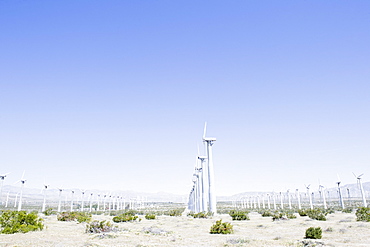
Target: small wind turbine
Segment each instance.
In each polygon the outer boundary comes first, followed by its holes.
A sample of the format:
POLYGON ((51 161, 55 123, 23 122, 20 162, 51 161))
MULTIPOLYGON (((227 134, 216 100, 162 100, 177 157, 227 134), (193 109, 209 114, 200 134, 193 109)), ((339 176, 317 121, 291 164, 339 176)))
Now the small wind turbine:
POLYGON ((284 209, 283 200, 283 194, 284 193, 280 192, 280 199, 281 209, 284 209))
POLYGON ((22 198, 24 185, 26 181, 26 179, 24 179, 24 177, 25 171, 24 171, 20 180, 16 182, 16 183, 20 182, 21 184, 20 191, 20 195, 18 205, 18 211, 21 211, 22 207, 22 198))
POLYGON ((271 209, 270 204, 270 196, 268 193, 267 196, 268 209, 271 209))
POLYGON ((323 200, 324 209, 327 209, 327 207, 325 195, 325 191, 324 186, 321 185, 319 180, 319 192, 321 193, 323 200))
POLYGON ((288 188, 287 193, 289 207, 290 211, 292 208, 291 199, 289 191, 290 191, 288 188))
POLYGON ((342 195, 340 187, 340 183, 341 183, 340 179, 339 174, 337 174, 338 180, 337 182, 336 182, 338 186, 338 190, 339 196, 340 204, 343 210, 345 208, 342 195))
POLYGON ((42 190, 43 194, 43 203, 41 212, 44 212, 46 208, 46 190, 48 189, 49 185, 46 184, 44 180, 44 185, 42 190))
POLYGON ((71 194, 71 199, 70 212, 73 212, 73 205, 74 195, 75 191, 73 190, 71 190, 72 196, 71 194))
POLYGON ((300 198, 300 194, 298 189, 296 189, 297 202, 298 204, 298 209, 301 209, 301 203, 300 198))
POLYGON ((9 207, 8 206, 9 196, 10 191, 8 191, 5 204, 5 208, 9 207))
POLYGON ((61 212, 61 205, 62 193, 63 189, 61 188, 57 188, 59 192, 58 207, 57 211, 60 212, 61 212))
POLYGON ((82 192, 81 201, 81 207, 80 211, 84 211, 84 195, 86 191, 87 190, 81 190, 80 188, 81 194, 82 192))
POLYGON ((312 197, 310 191, 310 187, 309 189, 310 185, 311 184, 307 185, 307 187, 305 184, 305 186, 307 190, 307 194, 309 198, 310 206, 311 209, 313 209, 312 197))
POLYGON ((2 198, 2 194, 4 179, 7 178, 5 177, 11 173, 7 173, 5 174, 0 175, 0 202, 1 206, 3 204, 2 201, 3 203, 2 198))
POLYGON ((353 172, 353 174, 357 179, 357 181, 359 185, 361 191, 363 203, 363 207, 367 207, 367 204, 364 191, 361 181, 361 176, 364 174, 362 174, 358 176, 356 176, 353 172))

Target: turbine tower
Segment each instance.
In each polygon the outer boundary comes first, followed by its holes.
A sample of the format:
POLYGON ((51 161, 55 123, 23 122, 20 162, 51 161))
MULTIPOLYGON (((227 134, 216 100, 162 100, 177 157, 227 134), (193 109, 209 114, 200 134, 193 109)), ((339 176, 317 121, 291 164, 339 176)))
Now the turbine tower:
POLYGON ((367 204, 364 191, 361 181, 361 176, 364 174, 362 174, 358 176, 356 176, 353 172, 353 174, 357 179, 357 181, 359 185, 361 191, 363 203, 363 207, 367 207, 367 204))
POLYGON ((301 209, 301 203, 300 198, 300 194, 298 189, 296 189, 297 202, 298 204, 298 209, 301 209))
POLYGON ((73 212, 73 205, 74 195, 75 191, 73 190, 70 192, 72 193, 71 198, 70 212, 73 212))
POLYGON ((218 213, 217 212, 216 205, 216 200, 214 179, 214 175, 213 158, 212 147, 214 143, 216 140, 216 138, 210 137, 206 137, 206 129, 207 123, 205 123, 204 129, 203 140, 206 144, 207 151, 208 175, 208 179, 209 187, 208 185, 209 199, 209 211, 214 214, 218 213))
POLYGON ((327 209, 327 207, 325 195, 325 191, 324 186, 321 185, 319 181, 319 193, 320 191, 323 198, 323 203, 324 209, 327 209))
POLYGON ((3 203, 2 196, 2 192, 4 180, 9 173, 5 173, 7 174, 0 175, 0 205, 4 204, 3 203))
POLYGON ((343 210, 345 208, 342 195, 340 187, 340 183, 341 183, 339 175, 337 173, 338 181, 336 182, 338 186, 338 190, 339 196, 340 204, 343 210))
POLYGON ((207 208, 208 210, 207 204, 208 202, 206 193, 205 178, 204 174, 207 174, 207 172, 205 168, 205 160, 208 158, 205 156, 199 156, 199 154, 198 153, 198 158, 200 161, 199 175, 200 177, 201 190, 200 192, 202 200, 202 207, 201 211, 203 212, 208 211, 207 208))
POLYGON ((21 183, 20 194, 18 205, 18 211, 21 211, 22 205, 22 198, 24 185, 26 181, 24 178, 25 171, 24 171, 20 180, 18 182, 17 180, 17 184, 19 182, 21 183))
POLYGON ((61 188, 57 188, 59 191, 58 207, 57 211, 60 212, 61 212, 61 203, 62 193, 63 189, 61 188))
POLYGON ((44 212, 46 208, 46 190, 48 189, 49 185, 46 184, 44 180, 44 186, 42 190, 43 194, 43 203, 41 212, 44 212))
POLYGON ((309 198, 310 206, 311 211, 313 209, 312 196, 310 192, 310 188, 309 190, 310 185, 311 184, 307 185, 307 187, 305 184, 305 186, 307 190, 307 194, 309 198))

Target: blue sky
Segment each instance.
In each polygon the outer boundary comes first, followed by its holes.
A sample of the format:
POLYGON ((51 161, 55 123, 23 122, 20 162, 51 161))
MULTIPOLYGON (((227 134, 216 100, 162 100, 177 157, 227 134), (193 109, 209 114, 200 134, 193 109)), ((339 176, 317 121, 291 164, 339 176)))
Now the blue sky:
POLYGON ((366 1, 80 1, 3 1, 0 6, 0 173, 11 172, 6 183, 13 184, 26 169, 27 186, 41 188, 44 178, 50 185, 110 190, 118 189, 152 192, 163 191, 186 195, 190 190, 197 146, 202 144, 203 125, 207 120, 209 135, 218 138, 213 148, 217 195, 229 195, 246 191, 304 189, 304 183, 318 187, 318 179, 327 187, 335 186, 338 172, 344 183, 355 183, 352 173, 365 173, 363 181, 370 181, 370 68, 370 2, 366 1))

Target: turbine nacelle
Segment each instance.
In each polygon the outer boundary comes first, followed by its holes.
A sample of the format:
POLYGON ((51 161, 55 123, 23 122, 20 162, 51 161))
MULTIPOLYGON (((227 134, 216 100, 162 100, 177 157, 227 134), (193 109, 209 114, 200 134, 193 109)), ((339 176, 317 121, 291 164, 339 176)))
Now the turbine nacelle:
POLYGON ((203 140, 205 142, 209 142, 216 141, 216 138, 212 137, 204 137, 203 140))

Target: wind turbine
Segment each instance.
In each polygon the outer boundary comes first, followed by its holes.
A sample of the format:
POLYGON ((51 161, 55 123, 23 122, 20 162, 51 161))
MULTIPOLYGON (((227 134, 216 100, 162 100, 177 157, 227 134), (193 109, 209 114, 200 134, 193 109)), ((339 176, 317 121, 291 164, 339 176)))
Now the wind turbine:
POLYGON ((309 198, 310 206, 311 209, 313 209, 312 197, 310 191, 309 186, 310 188, 310 184, 306 186, 305 184, 305 186, 307 190, 307 194, 309 198))
POLYGON ((202 206, 203 206, 202 210, 203 212, 207 211, 207 201, 208 203, 206 192, 205 179, 206 179, 204 175, 207 174, 206 166, 205 165, 205 160, 208 158, 205 156, 198 156, 198 158, 200 161, 200 174, 201 188, 202 206))
POLYGON ((87 190, 81 190, 80 188, 81 194, 82 192, 81 203, 81 207, 80 211, 84 211, 84 195, 86 191, 87 190))
POLYGON ((46 190, 48 189, 49 185, 46 184, 44 180, 44 186, 42 190, 43 194, 43 203, 41 212, 44 212, 46 208, 46 190))
POLYGON ((209 187, 208 185, 209 199, 209 204, 210 212, 214 214, 218 213, 217 212, 216 205, 216 198, 214 184, 214 175, 213 158, 212 147, 214 143, 216 140, 216 138, 210 137, 206 137, 206 129, 207 123, 205 123, 203 136, 203 140, 206 144, 207 149, 208 173, 208 179, 209 187))
POLYGON ((289 190, 288 188, 287 193, 289 207, 290 211, 292 208, 291 199, 289 191, 289 190))
POLYGON ((5 204, 5 208, 9 207, 8 206, 9 196, 10 191, 8 191, 5 204))
POLYGON ((280 194, 280 199, 281 209, 284 209, 283 200, 283 195, 281 191, 280 194))
POLYGON ((7 178, 5 177, 11 173, 5 173, 7 174, 0 175, 0 202, 1 206, 3 204, 2 201, 3 203, 2 198, 2 194, 4 179, 7 178))
POLYGON ((363 207, 367 207, 367 204, 364 191, 361 181, 361 176, 364 174, 362 174, 358 176, 356 176, 353 172, 353 174, 357 179, 357 181, 359 185, 361 191, 363 203, 363 207))
POLYGON ((268 209, 272 208, 270 206, 270 196, 271 195, 267 194, 267 197, 268 209))
POLYGON ((319 192, 321 193, 323 200, 324 209, 327 209, 327 207, 325 195, 325 191, 324 186, 321 185, 319 180, 319 192))
POLYGON ((296 189, 297 202, 298 204, 298 209, 301 209, 301 203, 300 198, 300 194, 298 189, 296 189))
POLYGON ((57 211, 60 212, 61 210, 61 203, 62 193, 63 189, 61 188, 57 188, 59 192, 58 207, 57 211))
POLYGON ((72 196, 71 194, 71 199, 70 212, 73 212, 73 205, 74 195, 75 191, 73 190, 71 190, 72 196))
POLYGON ((340 187, 340 183, 341 183, 340 179, 339 174, 337 174, 338 180, 337 182, 336 182, 338 186, 338 190, 339 196, 340 204, 343 210, 345 208, 342 195, 340 187))
POLYGON ((20 194, 18 205, 18 211, 21 211, 22 205, 22 198, 24 185, 26 181, 26 179, 24 179, 24 177, 25 171, 24 171, 20 180, 15 183, 21 182, 19 183, 21 183, 20 194))

